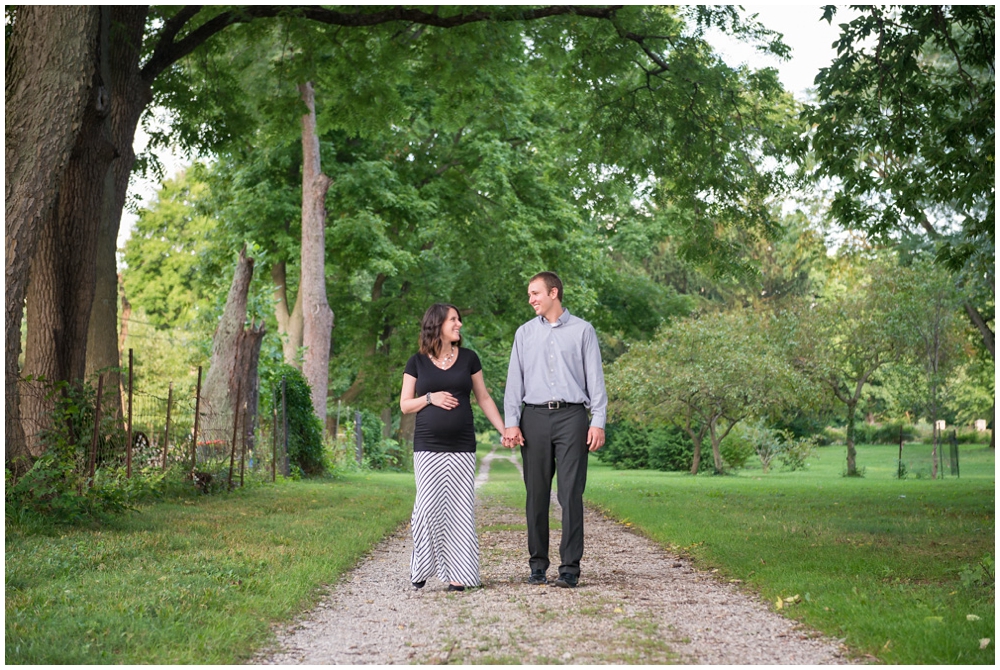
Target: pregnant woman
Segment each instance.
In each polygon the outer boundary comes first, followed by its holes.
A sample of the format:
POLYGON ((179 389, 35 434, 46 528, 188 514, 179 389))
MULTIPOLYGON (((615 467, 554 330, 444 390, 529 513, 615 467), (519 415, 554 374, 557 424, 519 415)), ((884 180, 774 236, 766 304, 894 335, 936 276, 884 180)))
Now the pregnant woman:
POLYGON ((400 398, 400 408, 404 414, 417 413, 414 440, 414 469, 416 481, 416 496, 411 522, 413 549, 411 560, 411 582, 415 588, 422 588, 430 575, 435 575, 454 592, 481 585, 479 569, 479 545, 475 527, 474 508, 475 453, 476 443, 470 394, 474 394, 476 401, 494 427, 503 434, 504 422, 485 385, 480 360, 473 351, 461 348, 461 320, 456 306, 438 303, 431 306, 422 319, 419 352, 410 358, 405 367, 400 398))

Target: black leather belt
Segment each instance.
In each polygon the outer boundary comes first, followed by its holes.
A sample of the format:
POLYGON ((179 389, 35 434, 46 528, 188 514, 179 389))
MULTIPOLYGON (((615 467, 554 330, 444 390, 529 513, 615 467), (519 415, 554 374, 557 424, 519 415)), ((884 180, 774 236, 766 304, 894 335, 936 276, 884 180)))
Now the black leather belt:
POLYGON ((541 404, 533 404, 525 403, 526 408, 527 407, 542 409, 555 410, 572 407, 583 406, 583 403, 570 403, 562 401, 551 401, 541 404))

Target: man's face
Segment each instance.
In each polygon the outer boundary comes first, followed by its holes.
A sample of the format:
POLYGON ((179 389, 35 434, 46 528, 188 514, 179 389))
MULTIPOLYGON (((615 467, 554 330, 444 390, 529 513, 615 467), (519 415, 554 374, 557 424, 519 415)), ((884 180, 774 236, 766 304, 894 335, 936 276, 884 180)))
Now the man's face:
POLYGON ((536 279, 529 284, 528 291, 529 303, 535 311, 536 315, 540 315, 547 314, 552 308, 556 300, 558 291, 555 287, 549 292, 543 279, 536 279))

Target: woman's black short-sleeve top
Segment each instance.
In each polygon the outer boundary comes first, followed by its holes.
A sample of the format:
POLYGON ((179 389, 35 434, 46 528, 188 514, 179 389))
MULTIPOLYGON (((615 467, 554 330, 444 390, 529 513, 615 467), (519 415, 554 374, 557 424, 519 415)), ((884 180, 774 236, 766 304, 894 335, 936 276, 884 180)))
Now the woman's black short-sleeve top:
POLYGON ((458 400, 458 406, 449 411, 431 404, 417 412, 414 436, 414 451, 445 452, 475 452, 476 442, 471 404, 472 376, 483 368, 476 353, 468 349, 459 347, 456 360, 448 370, 439 369, 425 354, 415 354, 408 360, 404 372, 416 378, 415 397, 421 398, 430 392, 448 391, 458 400))

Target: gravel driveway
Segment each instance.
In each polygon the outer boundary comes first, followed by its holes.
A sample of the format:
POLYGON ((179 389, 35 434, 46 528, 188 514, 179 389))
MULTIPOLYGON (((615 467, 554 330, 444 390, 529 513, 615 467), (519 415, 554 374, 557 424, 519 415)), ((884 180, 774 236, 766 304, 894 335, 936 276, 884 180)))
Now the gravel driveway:
MULTIPOLYGON (((572 589, 528 585, 525 581, 528 573, 523 511, 505 507, 490 496, 477 495, 477 520, 480 530, 482 588, 454 594, 433 577, 419 592, 408 583, 411 544, 408 526, 384 541, 352 571, 333 587, 317 608, 278 632, 278 644, 251 661, 260 664, 575 664, 850 664, 842 645, 773 612, 760 599, 741 592, 735 585, 727 584, 590 509, 585 520, 586 545, 579 587, 572 589)), ((493 458, 508 458, 520 468, 519 461, 504 450, 484 457, 476 487, 486 481, 493 458)), ((558 566, 559 531, 553 529, 551 543, 558 566)), ((558 519, 557 502, 552 509, 558 519)))

